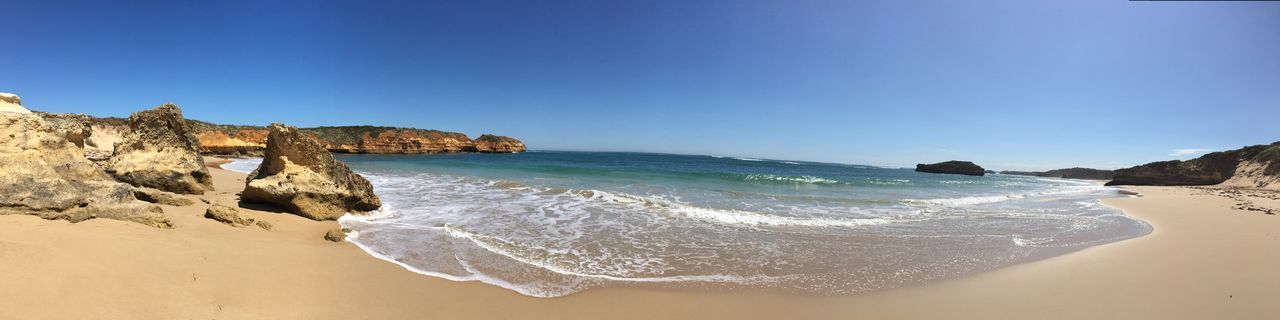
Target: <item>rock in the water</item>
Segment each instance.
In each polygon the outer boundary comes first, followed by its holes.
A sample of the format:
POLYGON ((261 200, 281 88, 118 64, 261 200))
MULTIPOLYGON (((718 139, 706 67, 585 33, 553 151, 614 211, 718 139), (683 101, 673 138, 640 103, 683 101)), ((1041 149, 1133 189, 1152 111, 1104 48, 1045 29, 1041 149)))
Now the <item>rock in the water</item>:
POLYGON ((258 168, 248 176, 245 189, 241 195, 242 200, 275 205, 295 214, 316 220, 334 220, 348 212, 365 212, 378 209, 381 204, 368 180, 353 172, 344 164, 335 160, 323 145, 294 127, 273 123, 269 128, 264 159, 258 168))
POLYGON ((272 225, 265 221, 257 220, 242 213, 236 208, 217 204, 213 204, 207 209, 204 217, 229 225, 242 228, 251 225, 256 225, 265 230, 271 230, 272 225))
POLYGON ((985 170, 981 167, 969 161, 953 161, 955 160, 932 164, 918 164, 915 170, 919 172, 934 173, 957 174, 976 176, 982 176, 985 174, 985 170))
POLYGON ((475 146, 473 151, 485 153, 514 153, 523 152, 527 149, 522 142, 516 139, 504 136, 500 136, 488 134, 484 134, 474 140, 475 146))
POLYGON ((133 187, 116 181, 83 157, 81 148, 69 140, 65 127, 50 124, 39 115, 18 113, 0 113, 0 191, 0 214, 26 214, 39 216, 46 219, 60 219, 75 222, 96 218, 103 218, 130 221, 161 228, 173 228, 173 223, 158 206, 136 200, 133 187))
POLYGON ((172 104, 165 104, 154 109, 141 111, 131 115, 129 119, 129 130, 114 147, 114 153, 106 170, 119 180, 137 186, 150 187, 171 192, 187 194, 202 194, 213 189, 212 180, 199 153, 199 145, 197 140, 192 134, 178 107, 172 104))
POLYGON ((327 231, 323 239, 334 242, 340 242, 344 240, 346 236, 346 233, 351 230, 344 228, 334 228, 327 231))
POLYGON ((134 192, 134 196, 139 200, 152 203, 175 206, 187 206, 195 203, 193 200, 179 196, 179 195, 161 190, 144 187, 135 187, 134 192))
POLYGON ((32 113, 24 107, 22 107, 20 98, 16 94, 0 92, 0 112, 23 113, 32 113))
POLYGON ((1274 188, 1280 185, 1272 182, 1280 181, 1280 141, 1269 145, 1257 145, 1235 150, 1209 153, 1195 159, 1184 161, 1179 160, 1155 162, 1129 168, 1116 170, 1113 179, 1105 185, 1213 185, 1231 181, 1230 185, 1260 188, 1274 188))

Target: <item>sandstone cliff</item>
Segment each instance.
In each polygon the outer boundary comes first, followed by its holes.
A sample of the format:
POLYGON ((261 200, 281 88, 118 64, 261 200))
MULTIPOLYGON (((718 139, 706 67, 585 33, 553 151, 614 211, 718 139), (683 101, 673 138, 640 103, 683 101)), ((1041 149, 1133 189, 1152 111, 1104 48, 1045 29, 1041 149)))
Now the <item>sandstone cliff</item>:
POLYGON ((1115 171, 1115 177, 1105 185, 1213 185, 1222 184, 1228 186, 1259 188, 1280 188, 1280 153, 1280 141, 1269 145, 1257 145, 1235 150, 1210 153, 1195 159, 1184 161, 1177 160, 1156 162, 1115 171))
POLYGON ((368 126, 348 126, 346 127, 322 127, 301 129, 305 132, 314 135, 329 151, 343 153, 402 154, 443 153, 470 151, 474 144, 468 137, 460 133, 431 130, 368 126))
POLYGON ((260 156, 265 148, 267 129, 262 127, 233 125, 220 125, 194 120, 187 120, 196 136, 201 148, 201 153, 206 154, 237 156, 260 156))
POLYGON ((0 112, 0 191, 0 214, 27 214, 49 219, 60 219, 75 222, 96 218, 124 220, 169 229, 174 225, 157 206, 136 200, 133 187, 116 181, 84 158, 81 147, 67 138, 80 136, 83 132, 73 125, 63 124, 52 124, 39 115, 8 112, 0 112))
POLYGON ((483 134, 474 141, 475 146, 473 151, 485 153, 513 153, 524 152, 526 149, 524 144, 520 141, 513 138, 488 134, 483 134))
POLYGON ((107 171, 121 181, 137 186, 149 187, 171 192, 189 194, 200 194, 213 189, 211 179, 199 150, 199 144, 177 106, 172 104, 165 104, 154 109, 141 111, 131 115, 129 119, 129 130, 115 146, 112 156, 107 167, 107 171))
POLYGON ((292 213, 316 220, 334 220, 350 211, 361 212, 376 210, 382 205, 373 191, 372 185, 363 177, 353 172, 344 164, 335 160, 320 142, 296 128, 272 123, 269 130, 263 162, 248 177, 241 199, 250 202, 264 203, 278 206, 292 213))
POLYGON ((930 164, 918 164, 915 171, 919 172, 953 174, 958 174, 976 176, 981 176, 985 175, 985 169, 969 161, 953 161, 930 164))

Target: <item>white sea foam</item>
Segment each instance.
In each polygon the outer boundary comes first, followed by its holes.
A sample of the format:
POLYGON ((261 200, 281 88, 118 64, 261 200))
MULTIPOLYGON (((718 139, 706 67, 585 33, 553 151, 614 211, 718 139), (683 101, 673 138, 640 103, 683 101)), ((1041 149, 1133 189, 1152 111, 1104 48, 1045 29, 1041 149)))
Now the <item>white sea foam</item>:
POLYGON ((231 162, 221 165, 221 168, 226 170, 243 173, 250 173, 254 170, 261 164, 262 160, 261 158, 239 158, 235 159, 231 159, 231 162))
POLYGON ((744 177, 744 180, 749 181, 774 182, 809 183, 807 184, 843 184, 846 182, 813 176, 784 176, 768 174, 749 174, 744 177))
MULTIPOLYGON (((655 188, 642 181, 626 186, 581 183, 549 184, 542 180, 502 174, 499 179, 403 171, 361 171, 374 185, 385 207, 371 215, 341 217, 340 224, 354 230, 347 238, 372 255, 418 273, 458 281, 481 281, 535 297, 561 296, 595 287, 622 283, 667 284, 730 284, 825 293, 849 293, 894 287, 929 279, 985 270, 1016 261, 1041 248, 1075 248, 1084 243, 1100 243, 1095 234, 1114 232, 1114 210, 1097 204, 1087 193, 1106 189, 1100 186, 1072 183, 993 180, 982 184, 939 187, 928 178, 899 179, 892 175, 866 177, 854 184, 815 176, 768 174, 746 176, 745 180, 832 185, 777 193, 778 185, 735 182, 739 189, 674 190, 655 188), (902 199, 904 195, 923 195, 922 189, 954 196, 940 198, 902 199), (885 193, 869 196, 849 192, 863 190, 885 193), (965 248, 989 248, 976 252, 965 248), (569 185, 583 188, 551 187, 569 185)), ((1126 230, 1115 239, 1133 236, 1126 230)))
POLYGON ((645 197, 623 194, 613 194, 597 190, 602 199, 618 202, 628 202, 663 208, 669 214, 729 225, 750 226, 777 226, 781 227, 792 226, 815 227, 855 227, 902 222, 907 222, 908 220, 888 218, 841 219, 823 218, 806 218, 771 215, 748 211, 716 209, 694 206, 676 201, 650 197, 645 197))
POLYGON ((1011 194, 987 196, 976 196, 952 198, 924 199, 903 199, 905 203, 920 205, 949 207, 966 206, 995 203, 1000 202, 1031 197, 1035 197, 1079 193, 1097 192, 1106 188, 1099 186, 1066 186, 1044 191, 1037 191, 1011 194))

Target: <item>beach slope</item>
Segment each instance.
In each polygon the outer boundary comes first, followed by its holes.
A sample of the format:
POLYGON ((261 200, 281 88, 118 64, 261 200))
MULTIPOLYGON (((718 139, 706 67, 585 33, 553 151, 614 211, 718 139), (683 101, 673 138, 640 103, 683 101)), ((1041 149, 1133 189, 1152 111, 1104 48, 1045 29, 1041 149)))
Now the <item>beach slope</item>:
MULTIPOLYGON (((99 219, 74 224, 22 215, 0 215, 0 319, 50 318, 141 319, 251 319, 270 318, 293 319, 510 319, 646 319, 679 318, 725 319, 923 318, 1209 318, 1280 319, 1280 306, 1273 301, 1280 291, 1280 216, 1235 209, 1239 201, 1210 190, 1177 187, 1132 187, 1144 197, 1109 199, 1104 202, 1152 224, 1156 230, 1150 235, 955 280, 854 296, 814 297, 744 292, 732 293, 614 288, 599 289, 554 299, 531 298, 479 282, 454 282, 413 273, 391 263, 373 258, 349 242, 335 243, 321 239, 336 222, 311 220, 293 215, 242 207, 246 214, 274 225, 272 230, 232 227, 201 217, 208 205, 202 202, 186 207, 162 206, 177 227, 163 230, 129 222, 99 219)), ((238 206, 236 192, 243 189, 245 174, 210 167, 216 191, 186 197, 234 207, 238 206)), ((1263 194, 1250 200, 1254 206, 1280 207, 1280 201, 1263 194)))

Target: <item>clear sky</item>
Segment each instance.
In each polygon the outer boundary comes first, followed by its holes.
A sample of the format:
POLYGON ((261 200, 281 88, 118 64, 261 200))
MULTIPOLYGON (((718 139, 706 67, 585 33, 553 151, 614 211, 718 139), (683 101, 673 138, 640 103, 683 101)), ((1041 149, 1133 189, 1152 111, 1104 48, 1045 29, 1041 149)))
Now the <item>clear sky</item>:
POLYGON ((181 105, 188 117, 217 123, 258 124, 281 122, 302 126, 371 124, 511 135, 535 149, 669 152, 899 166, 953 159, 972 160, 993 169, 1045 169, 1073 166, 1112 168, 1159 160, 1195 157, 1199 149, 1228 149, 1280 140, 1280 2, 974 1, 393 1, 120 1, 116 3, 0 0, 0 91, 18 93, 32 109, 117 116, 170 101, 181 105))

